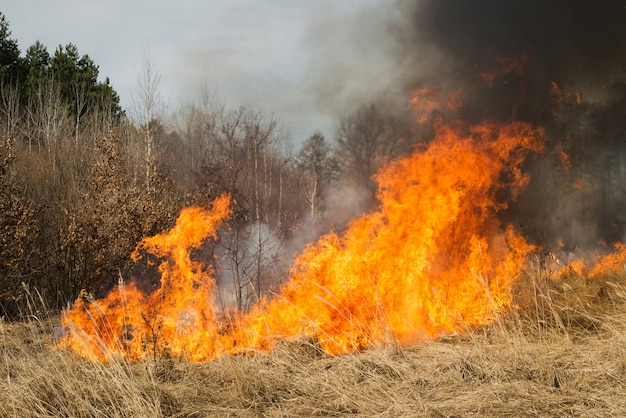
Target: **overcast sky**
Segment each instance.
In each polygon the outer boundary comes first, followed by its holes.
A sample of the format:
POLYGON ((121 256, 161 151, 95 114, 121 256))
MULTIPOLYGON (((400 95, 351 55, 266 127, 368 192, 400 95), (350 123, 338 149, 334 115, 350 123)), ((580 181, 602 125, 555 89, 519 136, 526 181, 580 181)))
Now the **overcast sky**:
POLYGON ((393 18, 392 0, 187 0, 167 1, 145 0, 5 0, 1 9, 9 23, 13 38, 18 41, 22 53, 38 39, 46 46, 52 55, 59 44, 75 43, 81 54, 88 54, 99 67, 101 81, 107 76, 120 96, 123 108, 131 110, 143 62, 147 55, 161 75, 160 93, 169 112, 196 99, 203 83, 211 86, 228 106, 247 105, 276 117, 297 142, 319 129, 332 138, 338 117, 358 101, 384 90, 392 83, 394 67, 386 55, 393 41, 388 33, 388 21, 393 18))

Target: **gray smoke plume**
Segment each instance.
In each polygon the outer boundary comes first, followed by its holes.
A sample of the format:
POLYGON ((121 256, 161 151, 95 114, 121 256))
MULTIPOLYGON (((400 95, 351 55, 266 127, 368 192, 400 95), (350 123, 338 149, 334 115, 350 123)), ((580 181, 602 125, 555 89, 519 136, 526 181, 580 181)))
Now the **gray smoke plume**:
POLYGON ((416 0, 397 2, 407 20, 396 26, 394 33, 398 43, 398 62, 420 70, 400 80, 406 90, 427 86, 442 90, 464 90, 463 103, 455 114, 468 122, 487 120, 505 121, 518 120, 544 127, 549 137, 548 153, 528 164, 532 180, 526 191, 503 215, 503 220, 517 224, 530 239, 540 241, 553 249, 561 241, 567 249, 591 248, 601 241, 612 242, 626 238, 626 56, 626 2, 614 0, 591 1, 539 0, 416 0))

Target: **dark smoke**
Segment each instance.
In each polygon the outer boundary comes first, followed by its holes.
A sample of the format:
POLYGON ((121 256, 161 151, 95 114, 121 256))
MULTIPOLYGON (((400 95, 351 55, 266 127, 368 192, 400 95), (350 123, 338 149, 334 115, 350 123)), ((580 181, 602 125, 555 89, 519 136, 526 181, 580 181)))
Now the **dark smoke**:
POLYGON ((626 83, 626 2, 614 0, 590 1, 540 0, 422 0, 398 2, 408 20, 393 31, 400 46, 400 61, 422 71, 401 81, 407 89, 431 86, 440 90, 462 89, 465 93, 463 105, 455 115, 471 122, 486 120, 521 120, 544 127, 550 139, 548 153, 528 164, 532 180, 527 190, 503 215, 503 220, 518 224, 530 239, 540 241, 552 249, 561 240, 567 250, 590 249, 601 241, 610 242, 626 239, 626 83))

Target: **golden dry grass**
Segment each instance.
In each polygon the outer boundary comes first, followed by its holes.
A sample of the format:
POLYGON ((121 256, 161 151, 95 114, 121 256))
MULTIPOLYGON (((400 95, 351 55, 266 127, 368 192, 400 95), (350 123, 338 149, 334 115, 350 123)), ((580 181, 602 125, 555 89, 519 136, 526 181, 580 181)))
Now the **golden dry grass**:
POLYGON ((189 417, 268 417, 357 416, 493 417, 626 416, 626 273, 588 281, 573 274, 553 283, 538 268, 520 280, 516 296, 519 307, 490 325, 413 347, 383 347, 349 355, 330 357, 321 352, 311 342, 299 341, 279 344, 272 353, 226 357, 206 364, 189 364, 181 360, 163 359, 130 364, 120 359, 105 365, 86 361, 69 352, 54 347, 52 343, 58 330, 55 320, 41 320, 34 316, 30 322, 0 324, 0 416, 19 417, 75 416, 94 417, 151 417, 166 416, 189 417))

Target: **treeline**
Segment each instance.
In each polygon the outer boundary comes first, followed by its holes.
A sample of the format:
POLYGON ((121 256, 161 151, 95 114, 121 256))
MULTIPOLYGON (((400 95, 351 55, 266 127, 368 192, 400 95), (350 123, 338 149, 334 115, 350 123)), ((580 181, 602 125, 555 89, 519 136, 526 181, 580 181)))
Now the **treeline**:
POLYGON ((363 208, 374 203, 374 186, 370 177, 381 164, 407 150, 407 122, 373 105, 364 106, 340 119, 336 141, 331 142, 318 132, 295 147, 277 120, 247 107, 228 109, 207 92, 199 99, 166 116, 157 110, 158 76, 148 62, 140 79, 136 117, 131 118, 120 108, 118 95, 108 81, 98 82, 98 67, 72 44, 58 48, 52 56, 39 41, 27 49, 23 56, 4 16, 0 15, 0 302, 4 315, 19 315, 25 287, 39 292, 50 309, 62 309, 84 289, 99 297, 121 279, 140 278, 146 287, 158 284, 148 263, 132 266, 129 256, 141 238, 170 228, 181 208, 191 205, 205 205, 226 191, 235 200, 234 213, 218 243, 198 255, 207 260, 218 259, 224 304, 246 308, 280 281, 292 252, 326 228, 340 228, 354 210, 355 201, 363 208))

